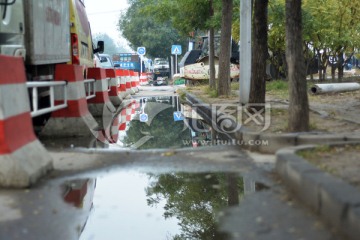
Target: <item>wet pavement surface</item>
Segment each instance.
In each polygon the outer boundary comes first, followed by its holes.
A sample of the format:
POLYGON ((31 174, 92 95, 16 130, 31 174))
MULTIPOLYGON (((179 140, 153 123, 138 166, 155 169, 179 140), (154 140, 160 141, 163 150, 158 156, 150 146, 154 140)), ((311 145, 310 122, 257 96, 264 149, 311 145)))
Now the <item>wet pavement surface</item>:
MULTIPOLYGON (((0 239, 68 240, 77 239, 89 240, 142 239, 274 239, 278 240, 301 239, 345 239, 325 227, 317 218, 294 199, 286 190, 273 172, 274 162, 271 157, 250 154, 236 146, 210 144, 216 136, 202 120, 194 116, 190 120, 187 114, 182 121, 173 113, 180 111, 181 107, 175 97, 161 98, 153 98, 150 87, 147 94, 140 93, 127 107, 130 118, 118 116, 120 120, 119 127, 123 124, 119 134, 120 140, 115 143, 102 143, 92 139, 82 139, 44 142, 54 160, 54 171, 32 188, 17 190, 0 189, 0 239), (148 113, 148 121, 140 122, 140 114, 148 113), (152 103, 160 104, 160 108, 152 103), (175 144, 177 138, 181 140, 175 144)), ((164 87, 164 92, 173 95, 173 89, 164 87)))

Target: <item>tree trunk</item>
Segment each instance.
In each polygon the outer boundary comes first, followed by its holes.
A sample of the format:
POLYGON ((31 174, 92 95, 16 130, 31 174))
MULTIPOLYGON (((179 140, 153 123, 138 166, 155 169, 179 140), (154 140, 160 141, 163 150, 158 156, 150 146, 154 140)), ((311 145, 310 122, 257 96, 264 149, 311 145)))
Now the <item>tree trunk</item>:
POLYGON ((268 0, 255 0, 254 8, 253 25, 253 29, 252 62, 251 85, 250 92, 249 103, 265 103, 266 77, 266 62, 268 54, 267 41, 267 31, 268 27, 267 20, 267 16, 268 0))
POLYGON ((307 90, 305 67, 302 45, 302 29, 301 8, 302 0, 286 0, 286 57, 288 69, 289 89, 289 116, 288 127, 289 131, 294 132, 309 131, 309 108, 307 90))
POLYGON ((231 32, 232 16, 233 0, 222 0, 222 15, 221 36, 221 46, 219 60, 219 72, 218 76, 219 80, 218 93, 219 96, 230 96, 230 63, 231 41, 231 32))
POLYGON ((335 80, 336 66, 335 64, 331 64, 331 73, 332 81, 334 81, 335 80))
POLYGON ((214 36, 214 28, 210 28, 209 33, 209 72, 209 85, 211 89, 216 89, 216 85, 215 66, 215 55, 214 36))
POLYGON ((344 63, 343 52, 340 52, 338 55, 338 81, 342 81, 344 74, 344 63))
MULTIPOLYGON (((209 38, 209 79, 209 83, 210 89, 216 89, 215 69, 215 61, 214 57, 215 53, 214 39, 214 29, 212 26, 209 31, 208 40, 209 38)), ((213 17, 214 13, 213 2, 213 0, 210 0, 210 17, 213 17)))

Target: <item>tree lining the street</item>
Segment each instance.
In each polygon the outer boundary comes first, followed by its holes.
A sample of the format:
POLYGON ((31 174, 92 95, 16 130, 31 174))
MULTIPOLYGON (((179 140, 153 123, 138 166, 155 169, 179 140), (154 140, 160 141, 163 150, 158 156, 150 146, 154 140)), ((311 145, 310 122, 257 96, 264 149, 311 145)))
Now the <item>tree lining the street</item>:
MULTIPOLYGON (((329 65, 329 57, 334 57, 339 59, 335 65, 333 65, 332 70, 333 77, 335 77, 335 69, 338 69, 339 79, 343 76, 344 63, 342 56, 346 53, 350 54, 357 51, 360 47, 360 2, 349 0, 317 0, 311 1, 305 0, 302 5, 303 43, 303 48, 305 56, 305 61, 309 64, 311 59, 317 58, 319 66, 319 76, 322 81, 325 77, 326 70, 329 65)), ((268 44, 270 52, 270 60, 278 73, 277 77, 286 76, 286 65, 284 60, 285 46, 285 6, 283 0, 271 0, 269 3, 269 37, 268 44)))
POLYGON ((229 96, 231 92, 230 85, 230 70, 231 38, 232 16, 233 0, 222 0, 222 13, 221 36, 220 54, 219 59, 219 71, 218 76, 219 74, 218 88, 217 90, 218 96, 229 96))
POLYGON ((288 130, 291 132, 304 132, 309 131, 309 105, 308 101, 306 77, 305 62, 303 55, 302 26, 302 14, 301 10, 302 0, 286 0, 286 60, 288 68, 289 94, 289 111, 288 130))
POLYGON ((128 40, 131 48, 136 50, 139 46, 145 46, 149 57, 162 57, 167 58, 171 52, 171 46, 175 43, 185 46, 188 40, 185 37, 180 35, 178 31, 172 26, 171 21, 159 22, 151 15, 144 10, 148 7, 151 2, 136 0, 131 0, 129 3, 129 8, 120 17, 118 24, 119 30, 124 37, 128 40))
MULTIPOLYGON (((314 59, 318 60, 320 77, 324 77, 326 68, 329 63, 329 56, 334 56, 338 58, 337 65, 332 69, 338 68, 340 78, 342 75, 344 64, 341 57, 347 52, 356 52, 360 45, 360 16, 358 12, 360 8, 360 2, 348 0, 316 0, 312 1, 304 0, 300 9, 302 18, 302 55, 305 65, 304 73, 306 77, 307 70, 314 59)), ((217 31, 222 18, 221 10, 225 1, 213 0, 214 13, 212 17, 210 1, 204 0, 194 2, 189 0, 180 1, 130 0, 130 8, 120 21, 119 26, 125 36, 133 46, 139 45, 149 39, 153 46, 149 52, 153 54, 160 49, 159 43, 165 36, 157 38, 147 33, 153 30, 152 26, 157 25, 172 29, 177 34, 185 39, 189 37, 189 32, 203 31, 207 32, 212 27, 217 31)), ((276 77, 291 78, 287 75, 288 69, 285 53, 285 31, 285 4, 283 0, 269 0, 268 11, 268 22, 267 27, 268 37, 267 44, 269 51, 269 60, 275 70, 271 73, 276 77)), ((251 99, 251 102, 263 101, 263 89, 266 85, 263 79, 259 80, 266 62, 257 59, 257 47, 254 42, 254 60, 252 78, 252 84, 254 91, 250 94, 260 98, 251 99), (257 77, 255 73, 260 73, 257 77)), ((228 21, 233 30, 232 35, 236 41, 239 37, 239 6, 236 0, 233 9, 236 17, 228 21)), ((220 78, 225 80, 218 83, 218 94, 227 96, 229 92, 221 84, 228 83, 225 67, 220 59, 220 78)), ((179 38, 174 37, 167 45, 164 55, 168 55, 170 45, 179 38)), ((254 31, 258 30, 254 25, 254 31)), ((256 3, 254 7, 256 12, 256 3)))
POLYGON ((253 66, 251 74, 251 85, 250 90, 249 103, 254 103, 258 104, 265 103, 266 79, 267 79, 266 70, 266 64, 268 56, 268 39, 267 35, 268 23, 267 18, 268 0, 254 0, 253 27, 252 35, 253 40, 252 53, 252 66, 253 66))

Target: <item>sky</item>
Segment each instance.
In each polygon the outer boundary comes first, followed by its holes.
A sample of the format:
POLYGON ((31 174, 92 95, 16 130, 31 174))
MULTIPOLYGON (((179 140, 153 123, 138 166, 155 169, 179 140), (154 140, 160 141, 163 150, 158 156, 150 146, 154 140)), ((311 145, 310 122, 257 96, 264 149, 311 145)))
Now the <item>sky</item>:
POLYGON ((121 37, 116 25, 118 21, 119 17, 121 11, 125 11, 128 7, 127 0, 85 0, 85 5, 92 31, 92 34, 101 33, 105 33, 114 39, 115 43, 119 43, 122 45, 126 45, 126 41, 121 37))

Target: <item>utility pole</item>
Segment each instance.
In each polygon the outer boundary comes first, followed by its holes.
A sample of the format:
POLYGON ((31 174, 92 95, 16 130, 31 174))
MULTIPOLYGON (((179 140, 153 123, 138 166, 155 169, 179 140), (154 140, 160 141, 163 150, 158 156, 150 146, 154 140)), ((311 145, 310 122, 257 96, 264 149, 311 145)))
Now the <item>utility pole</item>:
POLYGON ((251 81, 251 68, 252 56, 251 51, 252 47, 251 38, 252 33, 251 28, 251 14, 252 10, 251 5, 252 0, 240 0, 240 77, 239 86, 240 104, 248 104, 249 100, 251 81))

